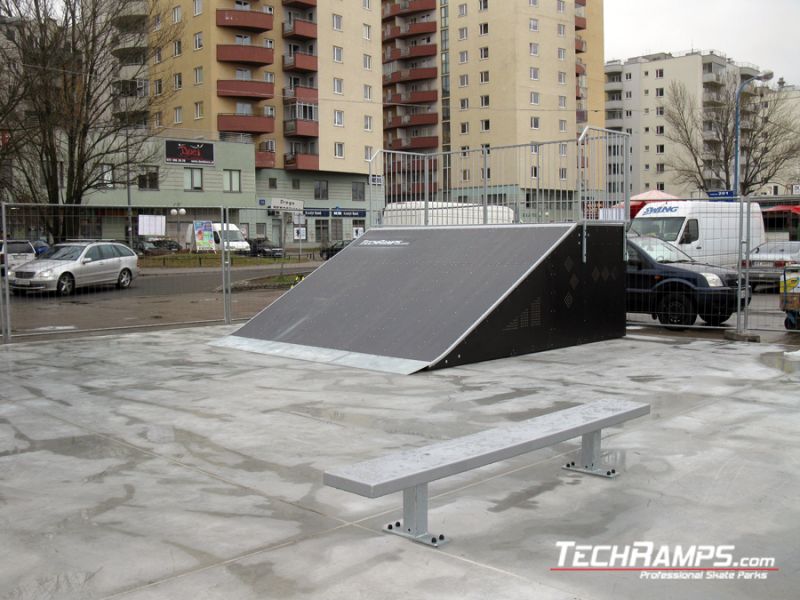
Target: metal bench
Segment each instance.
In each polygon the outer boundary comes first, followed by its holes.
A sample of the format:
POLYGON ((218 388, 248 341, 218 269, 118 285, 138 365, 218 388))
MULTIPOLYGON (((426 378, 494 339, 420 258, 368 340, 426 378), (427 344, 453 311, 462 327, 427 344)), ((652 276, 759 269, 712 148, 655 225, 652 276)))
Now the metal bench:
POLYGON ((584 473, 611 478, 616 476, 616 469, 600 465, 601 430, 650 413, 650 405, 630 401, 609 399, 597 401, 540 416, 523 422, 510 424, 463 437, 418 448, 401 451, 378 458, 326 471, 323 476, 323 484, 370 498, 375 498, 403 490, 403 520, 385 525, 384 531, 402 536, 427 545, 438 546, 447 541, 443 535, 436 536, 428 533, 428 483, 446 477, 484 466, 581 436, 582 442, 578 462, 570 462, 563 468, 584 473))

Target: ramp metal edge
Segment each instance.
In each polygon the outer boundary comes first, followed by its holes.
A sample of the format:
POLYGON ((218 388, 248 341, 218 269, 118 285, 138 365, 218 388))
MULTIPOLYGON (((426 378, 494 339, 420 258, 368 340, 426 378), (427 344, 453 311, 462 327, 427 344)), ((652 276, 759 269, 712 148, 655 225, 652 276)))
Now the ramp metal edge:
MULTIPOLYGON (((555 250, 578 226, 578 224, 571 224, 565 233, 541 256, 534 263, 513 285, 509 286, 503 294, 466 330, 439 356, 434 360, 430 362, 430 366, 436 365, 447 356, 483 322, 501 303, 505 301, 516 288, 555 250)), ((558 227, 563 227, 563 224, 559 224, 558 227)))
POLYGON ((408 359, 375 355, 318 347, 255 339, 238 336, 232 334, 220 339, 208 343, 210 346, 230 348, 267 355, 362 369, 404 375, 409 375, 424 369, 431 365, 427 362, 408 359))

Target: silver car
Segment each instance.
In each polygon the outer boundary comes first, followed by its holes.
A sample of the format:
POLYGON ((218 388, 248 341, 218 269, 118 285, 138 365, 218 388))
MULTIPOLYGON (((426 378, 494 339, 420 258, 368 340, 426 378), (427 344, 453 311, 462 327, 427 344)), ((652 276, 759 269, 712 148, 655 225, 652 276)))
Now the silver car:
POLYGON ((72 294, 76 288, 114 284, 121 289, 128 288, 138 275, 138 259, 134 251, 122 243, 106 241, 83 241, 56 244, 37 259, 18 266, 14 271, 10 271, 8 280, 12 291, 54 291, 63 296, 72 294))
POLYGON ((768 241, 753 249, 750 253, 749 267, 750 271, 749 277, 751 282, 767 284, 777 286, 783 275, 784 269, 800 267, 800 241, 768 241))

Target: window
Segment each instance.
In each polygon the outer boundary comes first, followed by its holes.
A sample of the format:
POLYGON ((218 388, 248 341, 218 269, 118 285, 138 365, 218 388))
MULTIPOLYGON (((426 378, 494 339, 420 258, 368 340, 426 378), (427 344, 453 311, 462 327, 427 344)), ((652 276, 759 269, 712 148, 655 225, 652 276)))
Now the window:
POLYGON ((467 122, 464 122, 460 123, 460 130, 461 134, 468 134, 469 132, 469 123, 467 122))
POLYGON ((188 168, 184 168, 184 191, 198 191, 203 189, 203 168, 188 168))
POLYGON ((162 49, 160 48, 156 48, 154 54, 154 64, 158 64, 162 62, 162 49))
POLYGON ((665 132, 664 126, 656 126, 656 135, 664 136, 664 130, 665 132))
POLYGON ((362 35, 364 39, 369 40, 371 39, 371 25, 365 23, 363 24, 362 25, 362 35))
POLYGON ((173 43, 173 56, 180 56, 182 53, 182 44, 181 40, 175 40, 173 43))
POLYGON ((373 127, 373 117, 370 115, 364 115, 364 130, 367 131, 372 131, 373 127))
POLYGON ((194 14, 196 16, 201 14, 202 12, 202 0, 193 0, 194 14))
POLYGON ((649 163, 644 165, 644 171, 650 171, 650 165, 649 163))
POLYGON ((367 146, 364 146, 364 160, 369 161, 371 160, 374 153, 373 148, 373 147, 369 145, 365 145, 367 146))
POLYGON ((159 190, 159 168, 156 166, 143 165, 140 169, 137 178, 138 190, 159 190))
POLYGON ((566 49, 564 48, 558 48, 557 51, 557 56, 558 60, 563 61, 566 59, 566 49))
MULTIPOLYGON (((314 182, 314 200, 328 199, 328 180, 318 180, 314 182)), ((297 185, 298 187, 293 189, 299 189, 299 183, 299 179, 293 181, 297 181, 297 185)))
POLYGON ((343 94, 343 79, 334 77, 333 80, 333 92, 336 94, 343 94))
POLYGON ((535 42, 531 42, 530 44, 529 42, 529 54, 532 56, 538 56, 539 54, 539 44, 535 42))
POLYGON ((649 89, 645 89, 644 92, 644 96, 649 96, 649 89))
POLYGON ((158 112, 153 113, 153 126, 156 127, 161 127, 162 125, 162 112, 160 111, 156 111, 158 112))
POLYGON ((540 103, 540 94, 539 92, 533 91, 534 92, 530 92, 530 104, 535 105, 539 105, 540 103))
POLYGON ((204 106, 202 101, 194 102, 194 119, 202 119, 204 116, 204 106))
POLYGON ((625 80, 631 80, 632 78, 632 74, 630 73, 625 73, 625 80))
POLYGON ((566 9, 566 5, 565 0, 557 0, 556 5, 557 3, 557 12, 562 13, 564 13, 566 9))
POLYGON ((466 40, 468 36, 468 28, 466 27, 462 27, 458 29, 458 39, 461 40, 466 40))
POLYGON ((560 23, 561 24, 557 24, 557 33, 558 37, 566 37, 566 27, 564 24, 560 23))
POLYGON ((154 17, 154 24, 153 28, 156 32, 157 31, 161 29, 161 15, 157 14, 154 17))
POLYGON ((338 31, 342 31, 342 15, 334 14, 332 16, 332 26, 334 30, 338 31))
POLYGON ((529 6, 536 7, 538 6, 538 0, 529 0, 529 6))
POLYGON ((460 4, 458 7, 458 15, 459 17, 463 17, 467 15, 467 4, 463 3, 465 4, 460 4))
POLYGON ((488 119, 484 119, 480 120, 480 128, 481 132, 490 131, 490 120, 488 119))
POLYGON ((533 129, 539 129, 540 127, 540 117, 536 116, 532 116, 530 119, 530 128, 533 129))
POLYGON ((529 70, 529 78, 532 80, 539 80, 539 68, 537 67, 530 67, 529 70))
POLYGON ((372 68, 372 59, 371 55, 365 54, 363 54, 363 68, 366 70, 371 70, 372 68))
POLYGON ((656 185, 656 189, 660 191, 664 191, 665 190, 665 186, 664 182, 657 182, 656 185))
POLYGON ((113 188, 113 165, 109 164, 100 164, 99 169, 100 173, 99 174, 97 187, 102 188, 113 188))
POLYGON ((478 5, 479 11, 484 11, 488 10, 488 1, 490 0, 478 0, 478 5))
POLYGON ((464 50, 459 52, 459 64, 463 64, 468 62, 468 51, 464 50))
POLYGON ((665 171, 665 164, 663 163, 657 163, 656 166, 656 173, 664 173, 665 171))
POLYGON ((175 73, 173 77, 174 77, 174 90, 178 90, 182 89, 182 73, 175 73))
POLYGON ((272 178, 272 177, 268 179, 268 188, 271 189, 277 189, 277 178, 272 178))
POLYGON ((202 32, 198 32, 194 34, 194 50, 198 50, 203 48, 203 41, 202 32))
POLYGON ((468 76, 468 74, 461 74, 459 77, 459 87, 467 87, 469 83, 468 76))
POLYGON ((362 7, 367 10, 370 10, 371 8, 371 0, 362 0, 362 7))
POLYGON ((661 144, 663 145, 656 145, 656 154, 664 154, 665 149, 665 145, 661 144))
POLYGON ((459 103, 460 109, 461 110, 467 110, 469 107, 469 99, 467 98, 461 98, 459 103))
POLYGON ((174 108, 174 118, 173 120, 175 124, 179 124, 182 123, 182 107, 179 106, 174 108))
POLYGON ((481 71, 480 74, 480 83, 488 83, 490 80, 489 71, 481 71))
POLYGON ((275 79, 275 74, 272 72, 266 71, 268 72, 264 72, 264 81, 268 82, 269 83, 274 83, 275 79))
MULTIPOLYGON (((538 178, 538 166, 534 165, 533 164, 530 171, 531 175, 529 176, 534 179, 538 178)), ((532 205, 526 207, 532 208, 532 205)), ((528 204, 526 201, 526 205, 528 204)))
POLYGON ((489 29, 489 24, 487 23, 480 23, 479 26, 479 35, 484 36, 484 35, 488 35, 489 29))
POLYGON ((530 18, 529 21, 529 30, 533 32, 538 32, 539 30, 539 23, 538 19, 534 18, 530 18))
POLYGON ((334 62, 338 62, 339 63, 343 62, 343 48, 338 46, 333 46, 333 58, 334 62))
POLYGON ((471 176, 470 171, 469 169, 463 169, 462 172, 462 180, 465 181, 469 181, 471 176))
POLYGON ((366 197, 366 189, 365 182, 359 182, 352 182, 352 201, 365 201, 366 197))
POLYGON ((626 99, 631 99, 632 97, 632 91, 626 91, 625 94, 626 99))
POLYGON ((486 108, 490 106, 490 96, 488 95, 481 95, 480 98, 480 104, 481 108, 486 108))
POLYGON ((563 133, 567 131, 567 121, 562 119, 560 120, 559 121, 559 131, 563 133))
POLYGON ((154 95, 157 96, 161 95, 163 92, 163 84, 161 79, 158 79, 153 82, 154 95))
POLYGON ((564 181, 567 180, 567 168, 562 166, 559 170, 559 176, 560 180, 564 181))
POLYGON ((566 84, 567 76, 566 72, 560 71, 558 73, 558 83, 564 85, 566 84))
POLYGON ((656 115, 659 116, 663 116, 664 114, 664 107, 662 106, 660 106, 656 108, 656 115))
POLYGON ((664 97, 664 88, 656 88, 655 91, 655 96, 658 97, 664 97))
POLYGON ((479 56, 480 60, 485 60, 489 58, 489 48, 487 47, 481 47, 479 50, 479 56))
POLYGON ((560 143, 559 146, 559 155, 563 157, 563 156, 567 156, 567 150, 568 152, 567 144, 565 143, 560 143))
POLYGON ((177 23, 181 21, 182 19, 182 11, 181 6, 177 6, 172 8, 172 21, 173 23, 177 23))
POLYGON ((364 99, 371 100, 372 98, 372 86, 367 84, 366 83, 363 87, 363 93, 364 99))
POLYGON ((656 69, 656 78, 663 78, 664 76, 664 69, 656 69))
POLYGON ((344 143, 342 142, 335 142, 334 145, 334 157, 337 158, 344 158, 344 143))
POLYGON ((223 192, 228 192, 237 193, 241 192, 241 170, 231 170, 225 169, 223 172, 223 192))
POLYGON ((334 126, 340 127, 344 127, 344 112, 341 110, 334 110, 333 116, 334 126))

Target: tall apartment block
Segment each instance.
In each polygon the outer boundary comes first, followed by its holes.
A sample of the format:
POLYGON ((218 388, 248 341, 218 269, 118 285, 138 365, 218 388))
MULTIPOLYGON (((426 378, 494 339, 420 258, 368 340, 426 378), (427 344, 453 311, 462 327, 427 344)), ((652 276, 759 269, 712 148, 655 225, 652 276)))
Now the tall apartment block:
MULTIPOLYGON (((745 79, 756 75, 760 72, 756 65, 735 62, 718 51, 694 51, 683 53, 661 53, 608 62, 605 66, 606 125, 609 129, 627 132, 631 137, 629 193, 633 195, 651 190, 661 190, 679 197, 699 196, 695 187, 679 183, 670 172, 667 158, 681 152, 680 146, 669 140, 665 115, 665 107, 672 82, 681 82, 695 98, 698 106, 707 113, 719 106, 722 98, 721 92, 729 77, 745 79)), ((616 187, 621 185, 623 162, 619 156, 608 165, 612 176, 609 184, 614 192, 619 191, 616 187)), ((712 170, 707 170, 710 189, 721 188, 723 182, 713 180, 712 170)), ((705 144, 716 143, 713 135, 704 135, 705 144)), ((703 126, 710 129, 713 124, 708 119, 703 126)))
POLYGON ((454 0, 384 0, 382 4, 383 36, 384 145, 387 149, 426 152, 457 150, 461 148, 573 139, 586 123, 602 126, 603 37, 602 0, 454 0))

